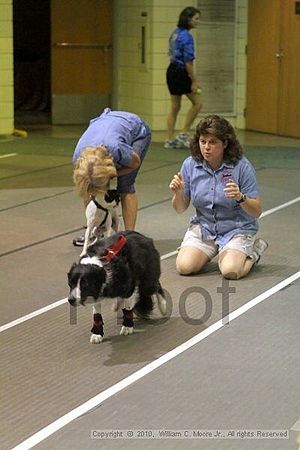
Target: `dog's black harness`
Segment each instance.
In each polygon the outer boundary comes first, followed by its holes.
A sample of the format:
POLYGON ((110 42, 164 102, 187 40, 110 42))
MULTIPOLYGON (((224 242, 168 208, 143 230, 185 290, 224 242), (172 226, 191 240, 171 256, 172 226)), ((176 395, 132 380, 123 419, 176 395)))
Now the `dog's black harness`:
POLYGON ((93 201, 97 208, 105 212, 105 214, 104 218, 100 224, 99 227, 102 227, 105 223, 107 219, 109 212, 107 208, 105 208, 99 204, 99 201, 98 203, 95 197, 92 197, 92 201, 93 201))
MULTIPOLYGON (((118 206, 119 203, 120 201, 120 195, 116 189, 112 190, 108 190, 105 196, 105 201, 108 203, 112 203, 114 200, 118 206)), ((95 196, 91 196, 92 200, 98 209, 99 209, 105 212, 106 213, 104 218, 99 226, 100 227, 102 227, 105 223, 107 219, 109 212, 109 210, 101 205, 96 199, 95 196)))

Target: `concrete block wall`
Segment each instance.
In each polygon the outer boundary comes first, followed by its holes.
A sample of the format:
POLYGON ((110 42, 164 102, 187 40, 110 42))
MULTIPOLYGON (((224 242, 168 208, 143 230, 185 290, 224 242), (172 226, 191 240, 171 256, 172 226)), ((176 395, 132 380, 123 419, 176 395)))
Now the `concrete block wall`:
MULTIPOLYGON (((114 7, 114 74, 114 108, 127 110, 135 112, 145 118, 153 129, 165 131, 170 100, 165 78, 166 68, 168 64, 168 37, 176 25, 180 11, 187 5, 186 1, 180 0, 114 0, 114 7), (142 48, 142 33, 144 33, 144 39, 145 49, 142 48)), ((13 70, 13 9, 12 0, 0 0, 0 134, 9 134, 13 132, 14 126, 13 70)), ((235 87, 234 91, 235 113, 230 119, 233 124, 241 129, 245 128, 244 109, 246 105, 246 64, 247 58, 245 52, 247 40, 247 6, 248 0, 236 0, 235 87)), ((178 119, 177 130, 182 127, 184 116, 190 103, 183 98, 181 112, 178 119)), ((197 6, 197 1, 190 1, 189 5, 197 6)), ((193 35, 197 30, 192 30, 193 35)))
POLYGON ((14 129, 14 101, 13 94, 14 96, 13 83, 13 17, 12 0, 0 0, 0 135, 11 134, 14 129))
MULTIPOLYGON (((117 108, 132 111, 142 116, 149 124, 153 130, 166 130, 166 119, 169 108, 169 96, 165 76, 169 60, 168 55, 168 39, 171 32, 176 26, 180 11, 187 6, 186 1, 178 0, 115 0, 115 18, 116 22, 114 28, 117 52, 115 69, 118 73, 115 77, 114 89, 117 108), (142 65, 142 26, 145 31, 145 63, 142 65)), ((183 100, 182 113, 178 121, 179 127, 188 106, 188 101, 183 100)), ((188 5, 196 5, 196 1, 190 1, 188 5)))
POLYGON ((247 57, 246 52, 248 20, 248 0, 236 0, 236 59, 235 57, 236 67, 235 71, 236 75, 235 88, 235 116, 233 121, 232 121, 235 126, 240 129, 245 129, 245 119, 244 112, 246 105, 246 94, 247 72, 247 57))
POLYGON ((114 4, 114 80, 114 96, 117 104, 113 105, 115 109, 126 110, 139 114, 149 122, 152 114, 152 101, 151 96, 152 76, 150 68, 150 57, 149 46, 151 45, 150 28, 152 8, 151 1, 125 0, 116 0, 114 4), (145 61, 142 61, 142 29, 144 33, 144 51, 145 61))
MULTIPOLYGON (((169 63, 168 50, 168 40, 171 33, 177 25, 179 14, 186 6, 196 6, 197 1, 192 1, 188 2, 179 0, 153 0, 153 7, 152 40, 152 56, 153 60, 152 64, 153 76, 152 97, 153 95, 153 110, 152 125, 154 130, 166 130, 166 121, 170 106, 170 97, 166 82, 166 69, 169 63)), ((182 129, 184 118, 189 106, 189 101, 183 96, 181 110, 176 123, 176 129, 182 129)), ((192 34, 196 33, 193 29, 192 34)))
MULTIPOLYGON (((186 1, 178 0, 115 0, 115 18, 114 29, 116 45, 115 66, 116 73, 114 86, 115 108, 129 110, 137 113, 146 119, 154 131, 166 129, 166 119, 169 109, 170 100, 165 78, 166 70, 169 61, 168 54, 168 39, 171 32, 177 24, 179 14, 187 5, 186 1), (144 26, 146 39, 145 56, 145 64, 141 64, 141 30, 144 26)), ((240 128, 244 128, 245 122, 244 114, 246 89, 246 59, 245 48, 247 40, 247 0, 236 0, 236 24, 235 55, 235 77, 234 100, 235 110, 233 115, 229 118, 232 124, 240 128)), ((189 106, 189 101, 183 97, 181 111, 179 115, 176 128, 181 130, 185 114, 189 106)), ((187 4, 197 7, 197 1, 191 1, 187 4)), ((195 30, 191 30, 196 45, 195 30)))

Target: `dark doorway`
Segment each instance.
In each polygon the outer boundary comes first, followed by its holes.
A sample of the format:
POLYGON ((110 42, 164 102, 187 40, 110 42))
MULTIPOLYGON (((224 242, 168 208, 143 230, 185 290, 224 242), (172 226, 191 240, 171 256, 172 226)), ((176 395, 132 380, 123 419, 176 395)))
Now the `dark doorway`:
POLYGON ((51 40, 50 35, 50 0, 13 0, 14 63, 14 95, 15 125, 42 124, 50 124, 51 120, 51 80, 50 47, 51 40))

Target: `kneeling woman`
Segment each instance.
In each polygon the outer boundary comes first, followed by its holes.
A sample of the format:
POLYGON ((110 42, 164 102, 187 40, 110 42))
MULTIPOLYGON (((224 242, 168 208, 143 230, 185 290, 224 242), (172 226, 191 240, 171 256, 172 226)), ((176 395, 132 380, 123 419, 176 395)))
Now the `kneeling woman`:
POLYGON ((173 206, 177 213, 182 213, 189 207, 190 201, 196 210, 196 214, 191 218, 189 227, 185 235, 176 260, 176 266, 179 273, 183 275, 187 275, 199 272, 206 263, 219 253, 219 267, 223 276, 230 279, 237 279, 245 276, 259 259, 268 245, 263 239, 254 239, 258 229, 258 218, 262 211, 261 201, 254 168, 243 154, 241 146, 237 139, 232 125, 225 119, 216 115, 210 115, 199 122, 191 147, 191 155, 183 162, 180 172, 174 176, 170 184, 170 188, 174 194, 172 200, 173 206))

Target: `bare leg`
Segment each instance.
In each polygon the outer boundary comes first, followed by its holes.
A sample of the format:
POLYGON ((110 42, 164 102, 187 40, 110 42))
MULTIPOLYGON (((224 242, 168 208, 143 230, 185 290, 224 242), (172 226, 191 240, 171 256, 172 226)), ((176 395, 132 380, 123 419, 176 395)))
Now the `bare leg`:
POLYGON ((182 247, 179 251, 176 261, 176 267, 178 272, 182 275, 188 275, 199 272, 204 265, 210 260, 206 254, 200 250, 194 247, 186 246, 187 247, 182 247))
POLYGON ((238 279, 246 276, 249 272, 253 265, 255 260, 248 257, 244 253, 237 250, 229 249, 221 253, 219 257, 219 267, 222 274, 225 278, 230 279, 238 279))
POLYGON ((133 193, 121 193, 122 215, 123 217, 125 230, 134 230, 135 228, 136 221, 137 215, 137 205, 138 207, 137 196, 135 192, 133 193))
POLYGON ((187 98, 191 101, 192 104, 190 108, 187 113, 184 125, 183 132, 185 133, 189 133, 194 121, 196 118, 202 106, 199 95, 195 93, 189 93, 191 94, 186 94, 187 98))
POLYGON ((167 120, 167 133, 169 141, 174 139, 174 133, 177 116, 181 106, 181 96, 179 96, 171 95, 171 109, 168 115, 167 120))

